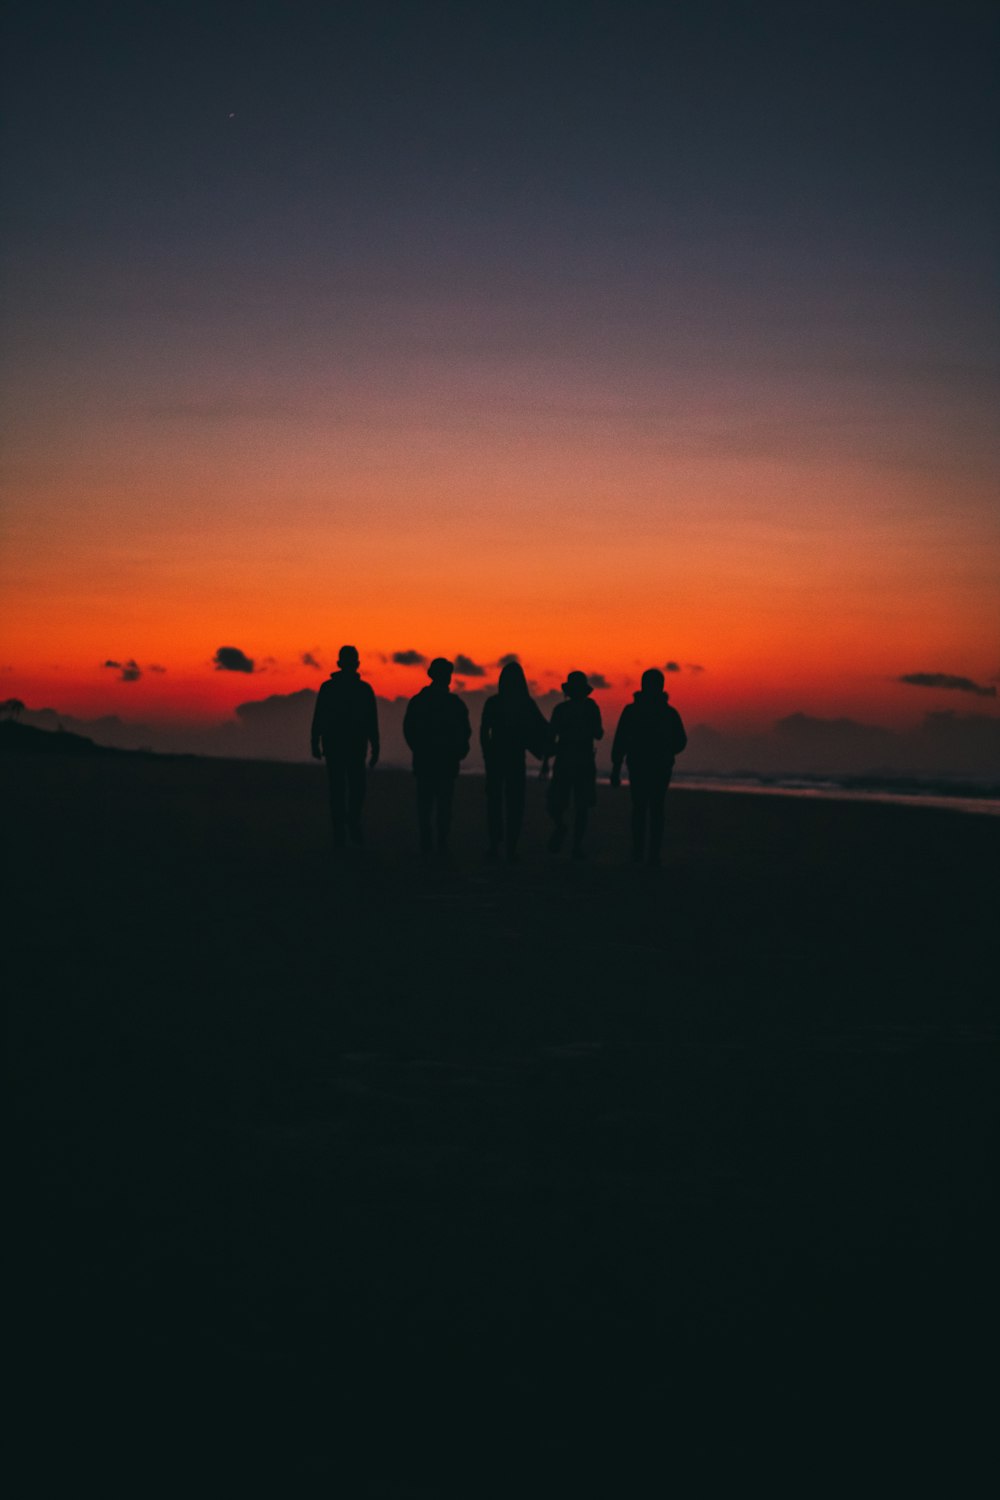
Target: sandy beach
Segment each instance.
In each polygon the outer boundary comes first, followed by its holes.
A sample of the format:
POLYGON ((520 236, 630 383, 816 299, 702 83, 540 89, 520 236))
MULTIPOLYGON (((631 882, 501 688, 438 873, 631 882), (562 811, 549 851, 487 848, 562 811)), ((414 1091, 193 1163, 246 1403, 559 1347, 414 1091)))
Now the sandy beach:
POLYGON ((452 860, 418 859, 411 777, 381 770, 370 779, 364 851, 331 855, 320 767, 106 756, 85 760, 6 757, 13 1069, 24 1192, 24 1384, 38 1426, 39 1473, 94 1472, 139 1494, 194 1473, 214 1493, 237 1493, 252 1477, 287 1495, 659 1494, 767 1463, 774 1484, 802 1447, 814 1455, 801 1495, 866 1450, 891 1463, 892 1434, 921 1428, 951 1451, 955 1484, 985 1413, 974 1372, 989 1346, 997 1044, 994 915, 998 824, 942 810, 671 790, 664 869, 656 873, 627 863, 627 792, 601 787, 584 864, 546 855, 543 786, 531 781, 521 863, 486 864, 483 782, 460 780, 452 860), (953 1402, 970 1434, 959 1453, 948 1438, 953 1402))

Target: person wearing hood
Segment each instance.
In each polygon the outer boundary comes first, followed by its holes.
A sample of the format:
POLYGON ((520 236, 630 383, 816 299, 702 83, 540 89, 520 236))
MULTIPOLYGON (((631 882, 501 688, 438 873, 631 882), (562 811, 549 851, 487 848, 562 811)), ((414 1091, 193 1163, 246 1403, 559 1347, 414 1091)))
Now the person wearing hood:
POLYGON ((488 858, 496 859, 504 842, 508 860, 515 861, 518 840, 523 820, 526 785, 526 750, 541 759, 544 754, 548 736, 547 721, 530 694, 523 669, 517 661, 507 661, 500 673, 496 693, 484 702, 480 728, 480 741, 485 765, 489 839, 488 858))
POLYGON ((448 846, 454 788, 461 762, 468 753, 472 735, 467 705, 449 689, 454 669, 452 661, 439 657, 431 661, 427 670, 431 682, 410 700, 404 716, 403 736, 412 753, 417 795, 420 848, 424 855, 430 854, 435 831, 438 853, 446 854, 448 846))
POLYGON ((645 856, 651 865, 659 865, 664 825, 665 797, 673 771, 675 756, 685 749, 687 738, 680 715, 670 704, 663 673, 656 667, 643 672, 640 689, 622 711, 613 741, 611 786, 620 787, 622 762, 627 763, 632 807, 632 833, 633 859, 639 863, 645 856))
POLYGON ((338 656, 338 669, 321 686, 317 695, 311 729, 311 750, 316 759, 326 758, 334 847, 343 848, 348 832, 352 843, 359 845, 363 842, 361 815, 366 789, 366 757, 370 746, 369 768, 374 768, 378 761, 380 746, 376 698, 372 687, 359 677, 359 653, 353 645, 343 645, 338 656))
POLYGON ((540 773, 547 776, 550 756, 554 758, 553 777, 548 797, 548 809, 554 825, 548 846, 550 853, 557 853, 562 846, 567 829, 566 817, 571 799, 574 805, 572 854, 576 860, 585 857, 582 845, 590 808, 596 803, 596 770, 594 744, 604 733, 600 710, 590 697, 594 690, 583 671, 571 671, 562 686, 567 701, 556 705, 550 718, 548 751, 540 773))

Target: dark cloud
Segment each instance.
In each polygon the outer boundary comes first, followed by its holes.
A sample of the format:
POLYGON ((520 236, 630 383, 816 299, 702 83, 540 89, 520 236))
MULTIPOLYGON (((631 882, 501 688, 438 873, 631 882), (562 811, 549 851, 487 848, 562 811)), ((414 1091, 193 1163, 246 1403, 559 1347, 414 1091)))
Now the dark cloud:
POLYGON ((520 664, 520 658, 518 654, 512 652, 500 656, 496 663, 498 667, 502 668, 507 665, 512 664, 520 664))
POLYGON ((134 659, 129 659, 125 661, 120 661, 108 658, 103 664, 104 668, 119 671, 120 675, 119 681, 132 682, 139 680, 142 675, 142 670, 134 659))
POLYGON ((978 696, 995 698, 997 694, 996 686, 979 684, 966 677, 943 673, 916 672, 902 675, 896 680, 903 684, 933 689, 944 689, 965 692, 978 696))
POLYGON ((428 659, 422 653, 413 649, 394 651, 391 659, 395 664, 414 667, 424 665, 428 659))
POLYGON ((592 672, 588 674, 588 679, 591 685, 594 689, 601 690, 609 689, 611 685, 603 674, 596 672, 592 672))
POLYGON ((685 664, 688 671, 692 673, 701 673, 705 671, 705 669, 702 665, 693 663, 685 664))
POLYGON ((158 674, 164 674, 168 671, 164 666, 157 664, 150 664, 147 669, 150 672, 158 674))
POLYGON ((249 674, 254 672, 254 660, 246 656, 244 652, 238 648, 231 646, 221 646, 216 652, 213 661, 216 670, 221 671, 241 672, 249 674))
POLYGON ((454 659, 454 667, 457 675, 465 677, 484 677, 486 673, 485 668, 475 662, 467 656, 461 653, 457 653, 454 659))
POLYGON ((302 664, 317 670, 323 670, 320 662, 315 658, 311 652, 306 651, 301 654, 301 660, 302 664))
POLYGON ((680 672, 681 669, 679 664, 675 661, 670 660, 665 663, 665 671, 669 673, 675 673, 680 672))

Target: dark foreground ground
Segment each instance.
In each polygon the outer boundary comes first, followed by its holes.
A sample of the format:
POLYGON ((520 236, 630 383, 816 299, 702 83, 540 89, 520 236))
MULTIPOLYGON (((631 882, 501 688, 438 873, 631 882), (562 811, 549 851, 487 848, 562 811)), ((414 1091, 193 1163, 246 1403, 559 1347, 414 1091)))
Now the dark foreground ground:
POLYGON ((5 952, 25 1203, 13 1225, 26 1254, 11 1283, 28 1332, 18 1372, 31 1480, 18 1495, 75 1492, 399 1496, 899 1493, 905 1475, 942 1473, 937 1492, 987 1494, 972 1469, 993 1424, 995 1243, 992 1228, 997 1063, 995 909, 999 822, 933 810, 672 791, 668 864, 658 877, 623 863, 627 793, 602 789, 587 865, 546 857, 541 788, 534 783, 521 865, 484 866, 482 783, 461 782, 454 863, 425 865, 414 857, 410 778, 378 772, 371 787, 366 854, 335 864, 327 850, 320 768, 132 759, 7 761, 11 935, 5 952))

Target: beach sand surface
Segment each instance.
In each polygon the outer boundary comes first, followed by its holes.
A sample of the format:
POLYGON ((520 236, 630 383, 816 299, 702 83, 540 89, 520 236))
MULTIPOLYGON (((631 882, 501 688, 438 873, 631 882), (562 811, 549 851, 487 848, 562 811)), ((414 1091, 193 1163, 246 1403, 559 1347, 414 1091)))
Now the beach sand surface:
POLYGON ((27 1330, 17 1371, 39 1495, 65 1475, 98 1477, 104 1493, 187 1493, 385 1496, 729 1494, 735 1482, 812 1495, 854 1473, 854 1493, 890 1493, 907 1465, 950 1464, 952 1494, 992 1423, 982 1369, 994 1357, 997 822, 938 810, 672 789, 663 869, 627 862, 628 791, 600 787, 585 863, 545 854, 544 785, 532 779, 520 863, 486 864, 484 783, 460 779, 450 861, 418 858, 412 777, 386 770, 370 777, 365 849, 335 856, 329 846, 322 767, 161 758, 5 758, 9 935, 6 954, 21 1195, 15 1237, 26 1253, 12 1285, 27 1330))

